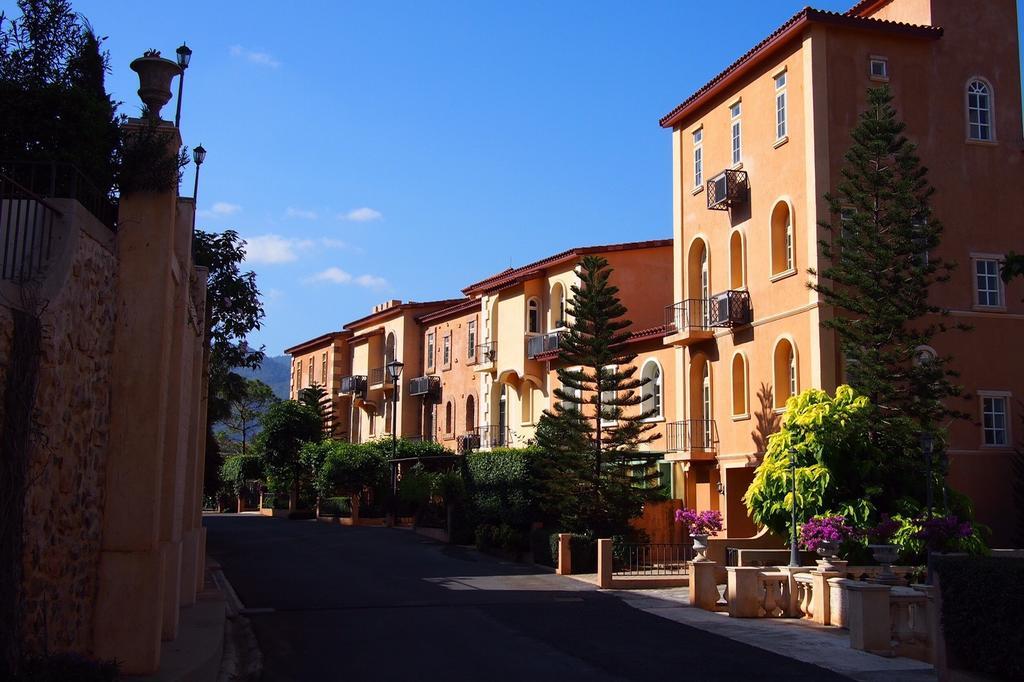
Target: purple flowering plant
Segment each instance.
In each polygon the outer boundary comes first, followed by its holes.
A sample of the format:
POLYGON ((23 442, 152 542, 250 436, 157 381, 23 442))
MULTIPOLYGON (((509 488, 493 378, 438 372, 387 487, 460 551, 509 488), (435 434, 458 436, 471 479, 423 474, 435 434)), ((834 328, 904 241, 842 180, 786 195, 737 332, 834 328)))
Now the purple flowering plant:
POLYGON ((675 510, 675 521, 684 525, 689 535, 703 535, 714 536, 722 530, 722 514, 716 510, 708 510, 700 512, 689 508, 675 510))
POLYGON ((835 543, 840 544, 856 535, 853 527, 847 524, 845 515, 832 515, 830 516, 817 516, 813 517, 803 524, 800 529, 802 543, 807 550, 816 551, 826 543, 835 543))
POLYGON ((867 529, 867 536, 877 544, 890 544, 894 536, 901 526, 900 522, 890 518, 888 514, 882 514, 879 523, 873 527, 867 529))
POLYGON ((974 531, 972 524, 968 521, 961 521, 955 514, 944 517, 936 517, 917 521, 920 530, 915 534, 916 538, 922 540, 929 549, 936 551, 942 551, 954 548, 959 540, 970 537, 974 531))

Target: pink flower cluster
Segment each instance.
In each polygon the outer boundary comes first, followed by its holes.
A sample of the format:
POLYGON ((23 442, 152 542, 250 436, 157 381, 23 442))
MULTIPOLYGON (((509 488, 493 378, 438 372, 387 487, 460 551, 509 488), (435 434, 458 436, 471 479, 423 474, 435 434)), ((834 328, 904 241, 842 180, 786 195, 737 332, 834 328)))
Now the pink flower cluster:
POLYGON ((713 536, 722 530, 722 514, 716 510, 708 510, 700 512, 689 508, 675 510, 675 521, 684 525, 689 535, 704 535, 713 536))
POLYGON ((810 551, 816 551, 825 543, 841 543, 854 535, 854 529, 846 523, 845 515, 834 515, 832 516, 814 516, 801 526, 801 540, 805 548, 810 551))
POLYGON ((943 550, 950 549, 952 544, 957 540, 969 537, 973 534, 973 525, 968 521, 962 521, 954 515, 939 517, 919 521, 920 531, 914 536, 924 541, 927 546, 934 550, 943 550))

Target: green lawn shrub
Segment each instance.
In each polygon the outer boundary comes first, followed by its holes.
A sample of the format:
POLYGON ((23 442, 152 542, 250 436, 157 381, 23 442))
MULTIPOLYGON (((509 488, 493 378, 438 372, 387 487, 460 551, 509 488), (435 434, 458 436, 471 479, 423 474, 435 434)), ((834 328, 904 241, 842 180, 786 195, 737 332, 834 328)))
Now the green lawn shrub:
POLYGON ((352 513, 351 498, 347 496, 341 496, 339 497, 331 497, 321 498, 319 504, 319 511, 322 516, 328 516, 351 517, 352 513))

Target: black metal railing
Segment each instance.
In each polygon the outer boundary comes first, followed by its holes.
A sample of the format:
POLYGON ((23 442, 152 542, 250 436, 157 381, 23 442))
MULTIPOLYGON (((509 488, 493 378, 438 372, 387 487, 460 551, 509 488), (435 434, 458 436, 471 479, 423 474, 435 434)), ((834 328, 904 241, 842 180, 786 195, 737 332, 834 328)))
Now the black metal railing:
POLYGON ((506 447, 510 445, 511 441, 511 431, 508 427, 490 426, 483 426, 475 428, 473 433, 480 441, 475 449, 489 449, 497 447, 506 447))
POLYGON ((488 343, 477 345, 475 355, 471 360, 471 364, 486 364, 494 361, 496 357, 496 343, 492 342, 488 343))
POLYGON ((55 225, 63 214, 51 205, 47 201, 5 174, 0 174, 0 279, 19 283, 31 281, 42 276, 51 259, 55 225))
POLYGON ((74 199, 102 223, 112 230, 116 230, 118 209, 117 203, 108 195, 99 189, 76 167, 70 163, 22 161, 0 161, 0 172, 32 193, 44 198, 63 198, 74 199))
POLYGON ((688 563, 693 557, 692 545, 647 543, 643 544, 625 543, 616 543, 613 547, 613 575, 622 576, 685 576, 689 574, 688 563))
POLYGON ((739 170, 725 170, 707 181, 706 186, 707 208, 713 210, 728 210, 749 200, 749 185, 747 172, 739 170))
POLYGON ((539 355, 556 351, 559 349, 563 339, 567 336, 567 332, 563 331, 557 331, 537 336, 532 336, 527 339, 527 357, 532 359, 539 355))
POLYGON ((694 419, 688 420, 666 423, 666 449, 670 451, 704 452, 713 453, 718 451, 718 437, 715 419, 694 419))
POLYGON ((457 437, 456 441, 458 453, 463 454, 475 451, 480 449, 481 439, 479 434, 475 432, 470 432, 457 437))
POLYGON ((707 298, 689 299, 666 307, 665 322, 679 331, 694 330, 709 330, 715 328, 728 328, 749 324, 752 320, 752 310, 749 292, 742 290, 728 290, 707 298))
POLYGON ((360 395, 364 395, 366 391, 366 387, 367 377, 363 375, 353 375, 341 378, 340 391, 342 393, 360 395))
POLYGON ((409 395, 414 396, 421 396, 432 397, 440 394, 440 377, 433 375, 428 375, 410 379, 409 395))
POLYGON ((709 299, 689 299, 667 306, 665 310, 665 323, 673 327, 678 331, 684 331, 694 329, 702 330, 710 328, 710 306, 709 299))
POLYGON ((369 385, 376 385, 385 383, 386 375, 385 367, 378 367, 369 369, 368 375, 369 385))

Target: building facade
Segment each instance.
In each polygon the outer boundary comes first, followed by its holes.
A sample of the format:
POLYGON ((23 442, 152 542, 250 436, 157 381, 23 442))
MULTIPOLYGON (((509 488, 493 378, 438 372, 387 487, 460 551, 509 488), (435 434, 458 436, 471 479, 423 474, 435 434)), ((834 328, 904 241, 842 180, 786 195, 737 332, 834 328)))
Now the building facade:
POLYGON ((808 270, 822 267, 819 242, 830 235, 818 223, 831 220, 823 195, 835 186, 868 88, 886 82, 934 187, 933 212, 946 227, 938 255, 959 265, 950 281, 933 289, 933 301, 975 328, 969 334, 946 333, 925 353, 949 354, 970 399, 957 407, 973 415, 950 426, 949 483, 974 499, 979 520, 992 526, 997 539, 1006 538, 1013 505, 1009 483, 1014 399, 1024 394, 1024 366, 1012 362, 1014 341, 1024 332, 1020 284, 1005 288, 996 274, 1000 257, 1020 243, 1019 233, 1005 218, 1024 212, 1024 194, 1004 189, 1024 182, 1016 8, 1013 0, 969 4, 955 0, 881 0, 859 3, 845 15, 805 8, 663 118, 660 125, 673 131, 674 333, 665 338, 676 354, 676 411, 684 420, 690 447, 681 451, 681 460, 708 470, 699 475, 717 492, 708 505, 724 512, 729 536, 737 535, 733 520, 759 458, 758 414, 781 410, 789 396, 812 386, 832 392, 845 376, 835 337, 820 325, 833 313, 808 286, 808 270))
POLYGON ((287 349, 284 352, 292 357, 289 396, 290 400, 298 400, 301 390, 315 386, 323 388, 331 400, 331 422, 327 426, 334 437, 344 440, 348 439, 348 423, 338 419, 338 415, 346 413, 345 401, 350 399, 350 394, 340 392, 342 376, 351 375, 351 355, 348 343, 353 334, 348 331, 337 331, 328 333, 287 349))

